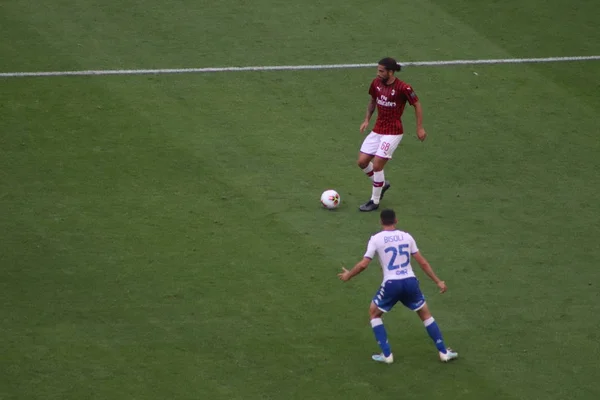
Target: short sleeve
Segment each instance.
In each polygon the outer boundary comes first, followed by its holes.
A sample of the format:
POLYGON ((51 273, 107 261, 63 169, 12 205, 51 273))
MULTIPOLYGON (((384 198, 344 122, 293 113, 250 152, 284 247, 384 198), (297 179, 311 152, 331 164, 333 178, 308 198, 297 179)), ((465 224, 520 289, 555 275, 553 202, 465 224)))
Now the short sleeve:
POLYGON ((369 241, 367 247, 367 249, 364 255, 364 259, 365 258, 373 259, 375 255, 376 251, 376 246, 374 236, 372 236, 369 241))
POLYGON ((412 236, 411 235, 407 235, 409 236, 409 241, 408 239, 409 244, 409 248, 410 254, 414 254, 418 252, 419 250, 417 246, 416 242, 412 236))
POLYGON ((406 97, 409 104, 412 105, 419 101, 418 97, 411 86, 409 85, 403 85, 402 90, 402 92, 405 96, 406 97))
POLYGON ((369 94, 372 98, 376 98, 377 96, 376 88, 375 85, 375 81, 372 81, 370 86, 369 89, 369 94))

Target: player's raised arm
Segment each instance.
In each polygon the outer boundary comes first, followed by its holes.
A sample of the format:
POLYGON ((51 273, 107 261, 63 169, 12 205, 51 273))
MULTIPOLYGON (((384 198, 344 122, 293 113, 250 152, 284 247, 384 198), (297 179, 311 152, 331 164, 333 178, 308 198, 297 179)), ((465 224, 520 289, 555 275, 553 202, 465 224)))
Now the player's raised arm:
POLYGON ((418 251, 411 255, 419 264, 423 270, 431 280, 433 280, 440 289, 440 293, 444 293, 447 289, 446 285, 444 281, 437 277, 429 263, 422 254, 418 251))
POLYGON ((363 122, 360 127, 360 132, 363 133, 368 126, 371 118, 376 108, 376 103, 375 98, 371 97, 368 104, 366 113, 365 118, 363 122))

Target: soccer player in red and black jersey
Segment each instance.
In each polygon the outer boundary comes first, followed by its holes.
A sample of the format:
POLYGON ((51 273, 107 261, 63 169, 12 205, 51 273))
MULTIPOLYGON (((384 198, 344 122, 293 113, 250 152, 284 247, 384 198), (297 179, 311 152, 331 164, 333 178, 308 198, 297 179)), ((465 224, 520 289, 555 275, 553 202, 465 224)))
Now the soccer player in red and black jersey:
POLYGON ((377 108, 377 117, 375 125, 370 134, 366 137, 361 146, 357 164, 372 181, 372 195, 370 200, 359 207, 360 211, 373 211, 378 209, 380 200, 391 185, 385 179, 383 170, 388 160, 392 158, 393 153, 400 143, 403 136, 403 127, 401 119, 406 103, 414 107, 416 115, 417 133, 419 140, 424 141, 427 135, 422 124, 422 108, 418 98, 411 86, 395 77, 395 72, 400 71, 401 67, 395 59, 387 57, 379 61, 377 69, 377 76, 372 82, 369 89, 370 101, 369 101, 365 118, 360 127, 361 132, 365 131, 376 108, 377 108))

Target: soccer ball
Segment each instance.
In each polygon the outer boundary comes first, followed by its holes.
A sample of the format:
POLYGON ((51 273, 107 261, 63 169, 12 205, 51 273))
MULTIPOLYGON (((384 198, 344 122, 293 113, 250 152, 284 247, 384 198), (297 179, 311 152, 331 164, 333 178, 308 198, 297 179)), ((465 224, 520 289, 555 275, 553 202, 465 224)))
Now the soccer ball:
POLYGON ((341 200, 340 195, 334 190, 330 189, 322 193, 321 198, 321 202, 324 207, 328 209, 333 209, 337 208, 340 204, 341 200))

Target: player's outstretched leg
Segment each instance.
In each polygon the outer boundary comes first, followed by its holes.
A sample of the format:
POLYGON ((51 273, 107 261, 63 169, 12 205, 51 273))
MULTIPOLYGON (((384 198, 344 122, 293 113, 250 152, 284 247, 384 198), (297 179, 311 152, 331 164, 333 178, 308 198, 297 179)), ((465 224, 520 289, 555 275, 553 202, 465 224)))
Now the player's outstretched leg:
POLYGON ((457 358, 459 354, 446 347, 440 330, 438 325, 432 316, 423 321, 425 327, 429 335, 433 341, 439 353, 440 361, 447 362, 457 358))
POLYGON ((450 349, 446 347, 440 330, 438 325, 428 309, 428 305, 424 303, 421 308, 416 311, 422 321, 425 327, 427 332, 433 341, 438 351, 439 355, 441 361, 446 362, 458 358, 458 354, 450 349))
POLYGON ((383 353, 374 355, 372 357, 373 360, 389 364, 393 363, 393 357, 389 343, 387 338, 387 334, 381 318, 374 318, 370 321, 376 339, 379 346, 383 353))

